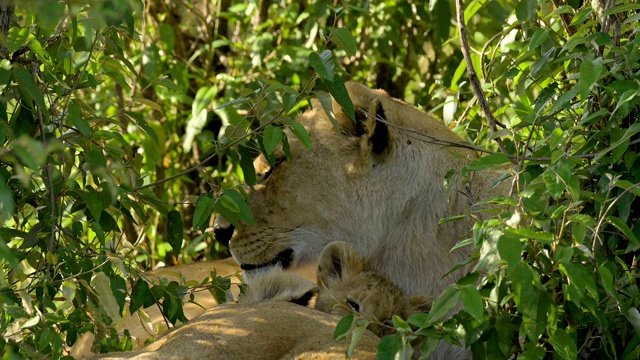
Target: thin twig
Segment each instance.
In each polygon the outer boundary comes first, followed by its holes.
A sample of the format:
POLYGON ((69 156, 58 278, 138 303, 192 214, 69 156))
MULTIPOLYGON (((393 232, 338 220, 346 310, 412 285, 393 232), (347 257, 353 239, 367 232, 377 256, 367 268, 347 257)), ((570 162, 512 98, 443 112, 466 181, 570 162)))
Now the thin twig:
MULTIPOLYGON (((473 66, 470 54, 470 50, 467 38, 466 27, 464 21, 464 12, 462 8, 462 0, 456 0, 456 8, 457 20, 461 43, 461 49, 466 62, 469 80, 472 85, 474 92, 485 115, 489 122, 490 129, 492 133, 496 133, 498 131, 496 125, 497 121, 490 109, 477 75, 473 66)), ((504 154, 508 154, 508 153, 500 137, 496 137, 495 140, 501 150, 504 154)))
MULTIPOLYGON (((365 110, 360 109, 362 110, 358 110, 368 117, 392 127, 417 136, 410 136, 410 138, 416 140, 438 145, 462 148, 488 154, 497 154, 497 152, 475 146, 468 143, 448 140, 439 138, 417 130, 392 123, 379 116, 375 116, 365 110)), ((512 155, 507 153, 503 154, 511 160, 534 161, 544 162, 553 160, 551 157, 532 157, 512 155)), ((599 153, 588 153, 590 154, 573 155, 569 155, 569 158, 578 159, 590 159, 602 154, 599 153)), ((640 143, 640 139, 635 140, 630 142, 628 146, 640 143)))
MULTIPOLYGON (((55 197, 52 176, 51 165, 47 162, 45 166, 47 177, 50 196, 50 219, 55 219, 55 197)), ((47 143, 42 110, 37 104, 32 104, 37 108, 37 112, 42 141, 46 155, 47 143)), ((52 220, 50 239, 48 248, 48 252, 52 254, 56 234, 55 229, 57 222, 52 220)), ((32 59, 32 74, 34 82, 38 83, 38 71, 39 65, 37 59, 32 59)), ((47 260, 47 274, 50 275, 50 262, 47 260)))

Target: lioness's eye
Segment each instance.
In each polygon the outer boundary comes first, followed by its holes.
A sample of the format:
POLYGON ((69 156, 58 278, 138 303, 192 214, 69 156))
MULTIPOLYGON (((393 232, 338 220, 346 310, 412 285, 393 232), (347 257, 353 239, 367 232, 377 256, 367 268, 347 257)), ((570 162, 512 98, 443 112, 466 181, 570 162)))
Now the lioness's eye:
POLYGON ((353 301, 349 300, 346 301, 346 302, 350 309, 355 312, 359 312, 360 308, 359 304, 353 301))
POLYGON ((285 159, 286 158, 280 158, 275 160, 274 166, 270 167, 267 171, 263 176, 263 180, 264 180, 268 179, 278 165, 282 163, 285 159))

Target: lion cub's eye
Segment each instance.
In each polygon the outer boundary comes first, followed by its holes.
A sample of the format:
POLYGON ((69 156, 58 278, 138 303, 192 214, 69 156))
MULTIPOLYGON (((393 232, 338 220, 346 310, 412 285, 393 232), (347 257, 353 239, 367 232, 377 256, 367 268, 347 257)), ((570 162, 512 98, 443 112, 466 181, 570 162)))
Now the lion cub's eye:
POLYGON ((351 310, 355 312, 359 312, 360 311, 360 307, 359 304, 351 300, 347 300, 346 303, 351 310))

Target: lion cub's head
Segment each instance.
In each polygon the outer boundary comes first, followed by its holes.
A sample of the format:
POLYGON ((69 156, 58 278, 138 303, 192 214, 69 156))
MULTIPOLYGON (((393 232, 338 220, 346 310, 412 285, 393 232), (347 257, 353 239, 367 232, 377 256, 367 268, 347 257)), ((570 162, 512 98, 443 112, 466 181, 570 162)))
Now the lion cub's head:
POLYGON ((380 337, 393 332, 391 320, 394 314, 405 318, 416 312, 426 312, 430 310, 433 298, 425 295, 408 296, 386 276, 372 270, 366 261, 358 253, 351 244, 339 240, 326 246, 321 253, 317 273, 317 287, 307 280, 276 267, 248 279, 249 291, 242 301, 258 302, 269 300, 276 300, 292 302, 304 306, 313 305, 313 296, 317 294, 315 301, 315 308, 324 312, 340 316, 352 313, 359 315, 371 321, 368 329, 380 337))
POLYGON ((383 274, 373 271, 370 266, 351 244, 341 241, 331 243, 324 248, 320 256, 318 268, 318 283, 319 291, 315 306, 318 310, 337 315, 345 315, 349 313, 356 313, 371 321, 368 329, 377 335, 382 336, 393 332, 391 320, 393 315, 397 315, 406 319, 410 315, 417 312, 429 312, 434 298, 424 295, 409 296, 383 274))

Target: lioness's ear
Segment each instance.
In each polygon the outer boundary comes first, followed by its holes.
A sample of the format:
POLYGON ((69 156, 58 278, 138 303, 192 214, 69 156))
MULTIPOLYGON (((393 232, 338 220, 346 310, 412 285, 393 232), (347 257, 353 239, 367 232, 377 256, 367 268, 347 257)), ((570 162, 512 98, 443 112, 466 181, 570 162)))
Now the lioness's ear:
POLYGON ((414 295, 409 298, 410 311, 409 315, 416 312, 430 312, 434 299, 433 297, 426 295, 414 295))
POLYGON ((352 245, 346 242, 341 241, 337 241, 329 244, 324 248, 320 255, 318 266, 318 285, 326 284, 329 279, 339 280, 343 279, 346 274, 351 273, 358 273, 364 271, 364 261, 352 245))
POLYGON ((382 104, 378 98, 373 98, 369 104, 365 107, 356 108, 356 125, 355 127, 356 135, 362 138, 362 145, 366 148, 373 154, 378 156, 387 153, 390 146, 390 136, 388 126, 386 123, 386 116, 382 104))

